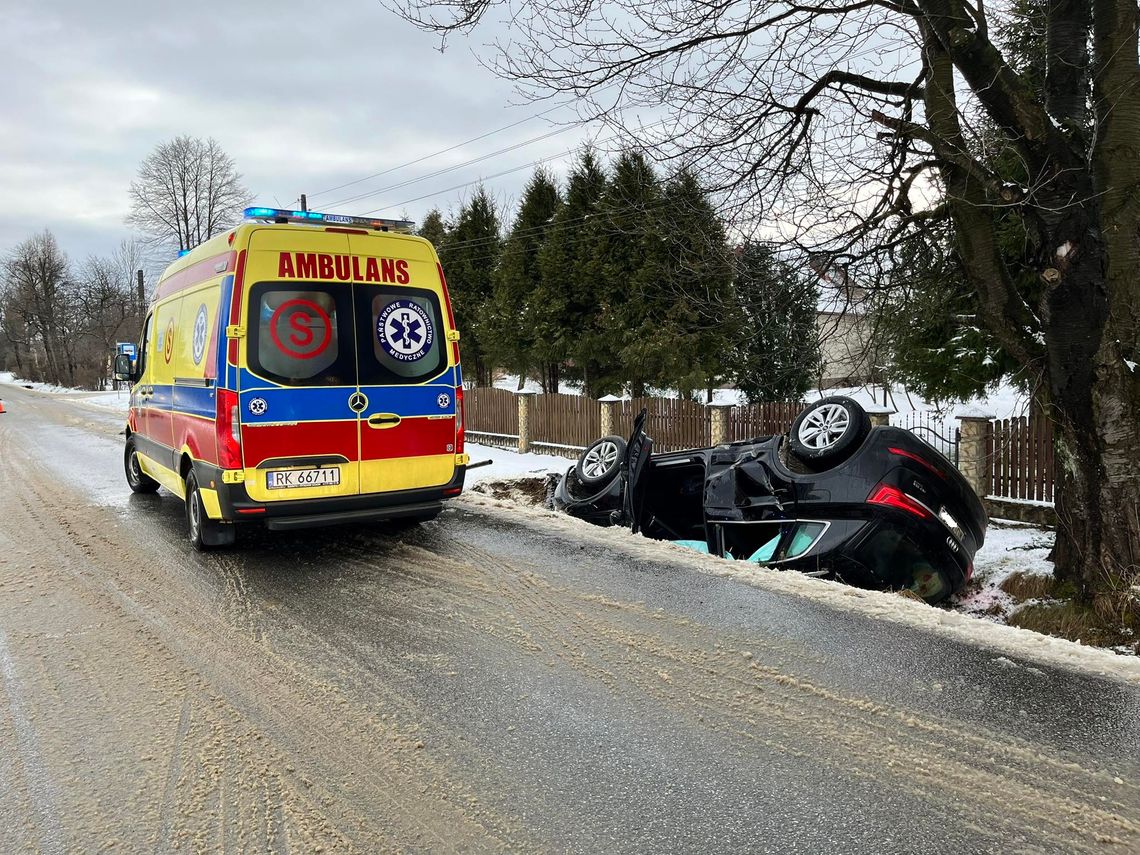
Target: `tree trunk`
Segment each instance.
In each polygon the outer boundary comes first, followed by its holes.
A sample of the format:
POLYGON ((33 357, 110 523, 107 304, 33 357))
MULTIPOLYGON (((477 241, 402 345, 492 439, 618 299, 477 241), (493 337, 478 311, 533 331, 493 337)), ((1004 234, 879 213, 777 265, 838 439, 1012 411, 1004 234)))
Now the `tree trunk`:
POLYGON ((1135 192, 1140 180, 1140 68, 1137 63, 1137 8, 1133 0, 1094 0, 1094 65, 1092 102, 1096 113, 1091 162, 1091 193, 1078 195, 1089 221, 1079 238, 1045 245, 1061 281, 1047 296, 1046 340, 1049 347, 1048 379, 1059 430, 1058 536, 1054 556, 1058 576, 1073 581, 1084 599, 1105 619, 1140 628, 1140 602, 1135 589, 1140 577, 1140 375, 1133 366, 1140 361, 1140 284, 1140 199, 1135 192))

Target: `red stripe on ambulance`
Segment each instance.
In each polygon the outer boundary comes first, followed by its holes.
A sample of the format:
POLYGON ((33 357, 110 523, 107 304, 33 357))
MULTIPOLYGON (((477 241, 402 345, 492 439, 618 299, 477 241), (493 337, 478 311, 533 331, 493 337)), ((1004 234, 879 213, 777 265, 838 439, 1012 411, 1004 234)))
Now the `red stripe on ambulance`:
POLYGON ((245 466, 254 467, 267 460, 279 458, 308 457, 323 455, 340 455, 351 461, 357 460, 358 422, 354 420, 339 421, 317 421, 252 427, 244 424, 242 428, 242 443, 245 466))
POLYGON ((455 435, 455 422, 453 418, 406 418, 394 427, 379 429, 371 428, 365 420, 361 424, 361 461, 446 454, 454 451, 455 435))

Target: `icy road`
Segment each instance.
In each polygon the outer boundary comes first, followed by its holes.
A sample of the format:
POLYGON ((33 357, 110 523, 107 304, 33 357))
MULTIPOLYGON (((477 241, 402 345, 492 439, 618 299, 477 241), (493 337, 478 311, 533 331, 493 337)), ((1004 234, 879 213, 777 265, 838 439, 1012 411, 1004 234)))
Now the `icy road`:
POLYGON ((181 501, 167 495, 131 498, 123 482, 118 417, 38 393, 3 387, 8 413, 0 416, 0 852, 128 851, 329 852, 533 850, 583 852, 1140 852, 1140 686, 1048 666, 656 560, 630 558, 537 521, 515 522, 466 500, 403 540, 362 528, 248 537, 237 551, 199 556, 186 545, 181 501))

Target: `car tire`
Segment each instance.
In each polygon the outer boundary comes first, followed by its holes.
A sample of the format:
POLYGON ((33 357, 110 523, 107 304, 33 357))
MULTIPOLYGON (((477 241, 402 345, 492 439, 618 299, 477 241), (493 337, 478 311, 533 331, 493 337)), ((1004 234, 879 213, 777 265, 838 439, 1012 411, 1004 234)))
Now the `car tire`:
POLYGON ((142 494, 154 493, 160 487, 159 483, 143 472, 138 460, 136 443, 134 437, 127 438, 124 455, 124 465, 127 482, 132 492, 142 494))
POLYGON ((198 551, 233 545, 237 536, 234 524, 226 524, 209 518, 204 507, 199 486, 195 475, 192 471, 187 474, 185 481, 185 499, 188 533, 191 546, 198 551))
POLYGON ((596 440, 581 453, 575 467, 575 475, 581 484, 588 487, 598 487, 610 482, 617 475, 626 451, 626 442, 621 436, 609 435, 596 440))
POLYGON ((834 464, 850 456, 862 443, 871 429, 870 420, 863 408, 853 399, 842 396, 831 396, 815 402, 803 411, 794 421, 789 432, 790 450, 800 461, 816 469, 834 464))

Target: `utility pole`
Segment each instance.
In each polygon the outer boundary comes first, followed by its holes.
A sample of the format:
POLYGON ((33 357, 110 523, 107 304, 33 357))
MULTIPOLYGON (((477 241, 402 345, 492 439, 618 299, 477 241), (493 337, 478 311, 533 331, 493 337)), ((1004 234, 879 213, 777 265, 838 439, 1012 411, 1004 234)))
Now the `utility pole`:
POLYGON ((144 279, 144 273, 142 269, 138 269, 136 273, 137 285, 137 295, 139 318, 141 323, 145 316, 145 312, 144 279))
POLYGON ((300 198, 301 212, 308 212, 307 203, 307 199, 306 194, 301 193, 300 198))

